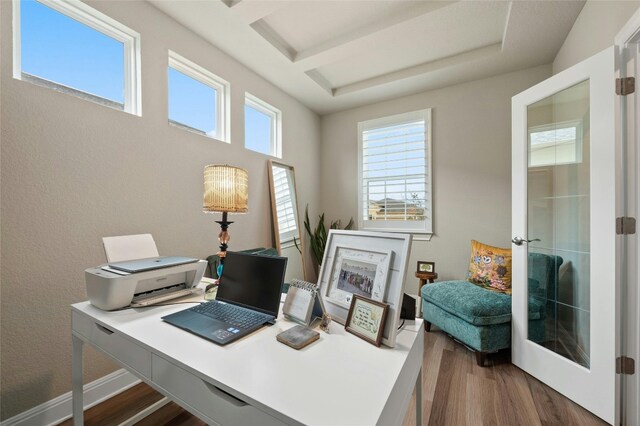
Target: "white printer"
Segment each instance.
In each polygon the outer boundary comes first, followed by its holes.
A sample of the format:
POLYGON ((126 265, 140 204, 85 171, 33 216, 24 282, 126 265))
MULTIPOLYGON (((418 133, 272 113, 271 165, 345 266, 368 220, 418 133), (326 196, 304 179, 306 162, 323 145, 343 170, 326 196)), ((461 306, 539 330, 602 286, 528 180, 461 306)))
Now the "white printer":
POLYGON ((85 270, 86 287, 90 303, 103 310, 114 310, 130 306, 134 307, 152 305, 195 292, 203 276, 207 265, 206 261, 192 258, 173 256, 168 256, 109 263, 85 270))

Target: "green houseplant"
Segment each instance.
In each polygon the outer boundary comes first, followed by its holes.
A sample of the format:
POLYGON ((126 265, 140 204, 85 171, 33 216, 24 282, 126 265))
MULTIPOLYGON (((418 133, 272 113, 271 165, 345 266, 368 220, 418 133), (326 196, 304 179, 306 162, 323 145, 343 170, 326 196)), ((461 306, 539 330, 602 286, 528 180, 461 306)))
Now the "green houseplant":
MULTIPOLYGON (((325 214, 323 213, 319 215, 319 220, 317 225, 313 230, 311 227, 308 211, 308 204, 305 210, 305 217, 304 224, 306 231, 309 236, 312 256, 315 262, 315 266, 318 267, 321 265, 325 249, 328 232, 325 223, 325 214)), ((343 229, 341 226, 341 221, 337 220, 330 223, 329 229, 342 229, 349 230, 353 228, 354 224, 353 218, 351 218, 347 225, 343 229)))

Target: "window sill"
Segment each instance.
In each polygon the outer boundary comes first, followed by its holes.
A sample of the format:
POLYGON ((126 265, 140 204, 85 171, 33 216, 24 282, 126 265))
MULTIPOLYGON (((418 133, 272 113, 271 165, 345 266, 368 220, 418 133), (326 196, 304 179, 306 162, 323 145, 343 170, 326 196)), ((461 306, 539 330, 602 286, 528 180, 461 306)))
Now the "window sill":
POLYGON ((72 96, 120 111, 126 112, 124 104, 98 96, 76 89, 45 79, 36 76, 28 73, 22 72, 18 80, 26 82, 58 92, 72 96))
POLYGON ((371 232, 401 233, 404 234, 412 234, 412 241, 430 241, 434 235, 433 232, 427 232, 414 230, 394 229, 390 229, 370 227, 359 227, 358 229, 362 231, 371 232))
POLYGON ((169 125, 195 134, 211 139, 225 143, 230 143, 224 140, 210 135, 203 131, 184 124, 178 122, 173 120, 168 120, 169 125))

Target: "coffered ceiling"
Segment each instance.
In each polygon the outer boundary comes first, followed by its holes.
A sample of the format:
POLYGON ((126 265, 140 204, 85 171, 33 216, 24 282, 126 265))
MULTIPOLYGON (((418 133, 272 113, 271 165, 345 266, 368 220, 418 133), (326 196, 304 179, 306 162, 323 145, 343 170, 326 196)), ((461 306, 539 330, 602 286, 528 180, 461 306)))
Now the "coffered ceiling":
POLYGON ((326 0, 148 0, 155 6, 320 114, 330 112, 552 62, 583 6, 585 1, 510 1, 326 0))

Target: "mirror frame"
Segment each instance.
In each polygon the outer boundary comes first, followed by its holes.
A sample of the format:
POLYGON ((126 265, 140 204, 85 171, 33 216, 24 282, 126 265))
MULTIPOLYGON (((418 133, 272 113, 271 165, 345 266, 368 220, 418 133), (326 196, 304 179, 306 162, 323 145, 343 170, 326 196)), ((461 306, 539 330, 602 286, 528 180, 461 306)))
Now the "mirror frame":
POLYGON ((271 200, 271 204, 273 227, 276 249, 281 257, 282 256, 282 252, 276 205, 274 179, 273 169, 274 165, 290 170, 292 175, 294 194, 295 192, 295 201, 296 217, 299 237, 298 240, 298 245, 300 250, 303 278, 305 281, 307 276, 304 252, 303 235, 300 219, 298 200, 298 194, 295 175, 295 170, 293 166, 280 162, 272 160, 268 160, 268 171, 271 200))

